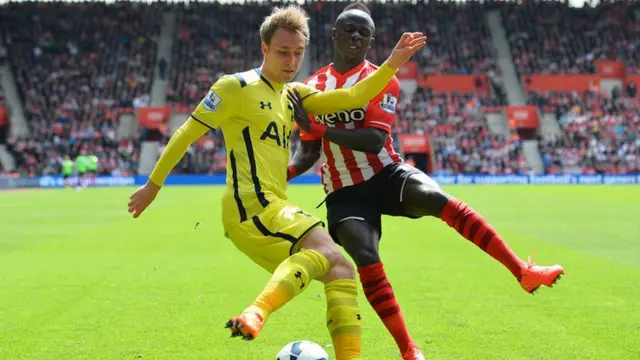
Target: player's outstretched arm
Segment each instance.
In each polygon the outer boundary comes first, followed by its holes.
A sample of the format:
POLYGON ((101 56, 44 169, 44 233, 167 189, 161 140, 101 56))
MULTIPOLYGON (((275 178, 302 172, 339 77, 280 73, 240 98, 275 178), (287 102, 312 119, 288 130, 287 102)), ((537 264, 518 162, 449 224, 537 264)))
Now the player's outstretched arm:
POLYGON ((134 219, 139 217, 142 213, 151 203, 157 195, 167 176, 170 172, 184 155, 188 147, 196 140, 207 132, 210 129, 192 118, 189 118, 172 136, 156 164, 146 184, 135 191, 131 196, 128 205, 128 211, 133 214, 134 219))
POLYGON ((238 80, 231 76, 223 76, 212 86, 209 92, 196 108, 187 121, 174 133, 155 166, 146 184, 132 194, 129 204, 129 211, 135 219, 142 213, 155 198, 169 173, 182 157, 190 145, 210 129, 216 129, 235 114, 236 109, 239 108, 239 96, 237 92, 240 88, 238 80))
POLYGON ((426 45, 426 37, 421 33, 404 33, 387 60, 372 74, 352 87, 347 89, 340 89, 323 92, 319 92, 315 89, 303 84, 295 84, 294 89, 298 89, 302 96, 304 109, 310 114, 319 115, 350 109, 365 104, 371 100, 384 89, 387 84, 393 77, 399 68, 410 59, 413 54, 426 45))

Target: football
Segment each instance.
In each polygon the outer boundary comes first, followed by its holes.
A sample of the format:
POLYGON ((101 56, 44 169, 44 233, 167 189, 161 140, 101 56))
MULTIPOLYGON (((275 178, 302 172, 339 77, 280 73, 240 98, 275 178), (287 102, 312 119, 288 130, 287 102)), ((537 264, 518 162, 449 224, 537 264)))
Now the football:
POLYGON ((326 351, 319 345, 310 341, 295 341, 286 345, 277 355, 276 360, 329 360, 329 357, 326 351))

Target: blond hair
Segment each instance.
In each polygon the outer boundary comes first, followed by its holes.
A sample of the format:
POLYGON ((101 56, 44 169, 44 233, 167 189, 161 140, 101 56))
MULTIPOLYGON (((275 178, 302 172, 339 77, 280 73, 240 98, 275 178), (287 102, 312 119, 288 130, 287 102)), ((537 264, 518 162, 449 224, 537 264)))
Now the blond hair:
POLYGON ((282 28, 292 32, 300 32, 305 38, 305 43, 309 44, 309 28, 308 21, 309 19, 306 13, 300 6, 294 5, 289 5, 289 6, 282 8, 277 7, 273 9, 272 13, 266 17, 260 27, 260 33, 261 41, 268 45, 269 45, 273 36, 277 29, 282 28))

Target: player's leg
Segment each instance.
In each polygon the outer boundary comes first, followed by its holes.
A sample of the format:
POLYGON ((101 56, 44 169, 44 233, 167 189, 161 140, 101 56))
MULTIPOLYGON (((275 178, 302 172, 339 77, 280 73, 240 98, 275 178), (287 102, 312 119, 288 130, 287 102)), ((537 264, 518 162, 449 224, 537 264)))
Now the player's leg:
POLYGON ((314 240, 320 238, 317 233, 324 233, 322 229, 314 228, 302 237, 301 241, 304 248, 283 259, 273 272, 272 277, 263 291, 256 299, 253 304, 251 310, 259 313, 265 320, 272 313, 276 311, 293 298, 304 291, 312 280, 324 276, 334 267, 342 262, 342 257, 337 249, 332 249, 329 244, 325 244, 320 240, 314 240))
MULTIPOLYGON (((346 187, 330 194, 326 202, 328 223, 331 236, 337 243, 341 244, 357 265, 361 283, 367 299, 371 306, 376 312, 396 342, 401 354, 413 353, 417 348, 409 333, 403 316, 390 283, 386 276, 385 270, 379 254, 379 243, 381 235, 381 216, 378 200, 370 196, 377 192, 378 176, 368 181, 358 185, 346 187)), ((406 359, 419 359, 422 357, 409 357, 406 359)))
POLYGON ((271 279, 260 295, 256 299, 241 315, 230 320, 227 325, 232 331, 232 336, 241 336, 248 341, 257 337, 269 315, 283 306, 306 288, 310 280, 315 279, 325 282, 325 291, 327 298, 327 324, 338 360, 359 360, 361 356, 361 320, 360 311, 357 301, 357 285, 353 267, 332 242, 327 232, 318 227, 302 238, 301 250, 287 258, 276 268, 271 279))
POLYGON ((349 219, 338 223, 332 231, 345 249, 357 265, 361 284, 368 301, 394 339, 404 359, 413 360, 424 359, 423 355, 409 333, 405 320, 390 282, 386 275, 379 253, 380 227, 361 220, 349 219))
POLYGON ((231 328, 232 334, 250 340, 257 336, 268 316, 306 289, 311 280, 317 279, 323 281, 328 299, 327 315, 330 320, 328 326, 332 336, 337 358, 348 360, 360 359, 361 345, 361 335, 360 314, 356 299, 357 291, 354 269, 337 248, 328 234, 321 226, 321 221, 295 207, 288 204, 281 206, 272 203, 261 215, 239 225, 246 228, 243 237, 238 236, 238 229, 233 230, 228 234, 237 247, 266 269, 273 272, 273 276, 258 297, 241 315, 230 320, 226 327, 231 328), (257 234, 249 241, 241 240, 250 237, 250 233, 257 234), (248 223, 253 223, 250 230, 248 223))
POLYGON ((520 283, 525 291, 532 293, 541 285, 552 286, 564 271, 562 267, 557 265, 547 267, 534 265, 533 262, 526 263, 517 256, 494 228, 478 213, 463 202, 454 198, 443 191, 431 178, 416 169, 408 167, 399 171, 403 180, 399 188, 404 214, 413 217, 431 216, 439 218, 465 238, 506 267, 520 283))
POLYGON ((83 173, 81 180, 81 184, 82 188, 87 188, 88 184, 89 172, 87 171, 83 173))
POLYGON ((84 177, 84 172, 82 172, 78 171, 76 179, 76 190, 80 190, 82 187, 82 181, 84 177))
MULTIPOLYGON (((263 289, 250 306, 246 308, 240 316, 232 318, 226 325, 231 329, 232 336, 241 336, 247 340, 252 340, 258 336, 269 316, 305 290, 310 281, 327 273, 331 266, 331 258, 313 249, 309 249, 290 255, 289 251, 294 242, 277 236, 264 235, 249 220, 228 232, 228 236, 241 251, 245 252, 252 260, 271 272, 272 276, 263 289)), ((280 232, 273 231, 274 235, 280 232)))
POLYGON ((355 276, 355 270, 351 262, 343 256, 327 231, 320 227, 312 232, 302 241, 301 249, 313 249, 324 254, 329 254, 327 258, 334 258, 331 269, 324 275, 315 279, 324 283, 327 305, 326 317, 328 330, 330 334, 337 359, 361 359, 361 343, 362 329, 360 308, 357 301, 358 285, 355 276))

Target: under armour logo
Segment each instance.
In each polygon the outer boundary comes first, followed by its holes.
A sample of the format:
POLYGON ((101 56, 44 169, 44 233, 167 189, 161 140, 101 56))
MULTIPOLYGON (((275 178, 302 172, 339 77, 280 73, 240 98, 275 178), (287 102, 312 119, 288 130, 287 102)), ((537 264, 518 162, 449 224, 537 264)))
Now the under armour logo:
POLYGON ((300 289, 303 289, 306 284, 305 283, 302 277, 302 272, 298 271, 293 275, 302 282, 301 283, 300 289))
POLYGON ((261 109, 265 109, 267 106, 271 111, 272 107, 272 106, 270 102, 266 102, 260 101, 260 103, 261 109))

